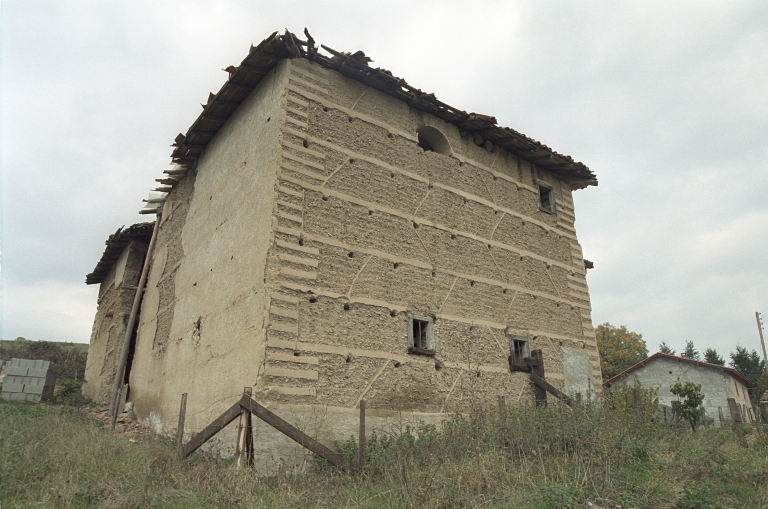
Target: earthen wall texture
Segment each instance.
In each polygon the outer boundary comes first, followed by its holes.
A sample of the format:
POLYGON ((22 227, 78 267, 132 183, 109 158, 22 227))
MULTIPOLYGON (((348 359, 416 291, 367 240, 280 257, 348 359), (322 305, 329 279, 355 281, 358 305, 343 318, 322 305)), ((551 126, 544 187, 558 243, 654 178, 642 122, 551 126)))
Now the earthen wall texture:
MULTIPOLYGON (((131 371, 130 400, 134 401, 136 412, 157 429, 174 427, 181 393, 188 393, 187 409, 192 414, 227 396, 236 397, 239 390, 255 383, 258 367, 264 357, 265 325, 265 263, 269 246, 278 151, 279 118, 281 114, 281 70, 277 69, 265 77, 208 145, 195 170, 175 187, 164 204, 140 319, 136 359, 131 371)), ((220 404, 230 406, 229 400, 220 404)))
MULTIPOLYGON (((602 386, 582 255, 576 238, 570 185, 503 150, 477 146, 468 135, 430 115, 305 60, 285 60, 253 92, 208 146, 195 171, 177 186, 166 201, 141 316, 137 354, 131 377, 131 396, 140 417, 158 429, 174 429, 180 393, 188 392, 186 436, 200 430, 236 400, 243 386, 254 386, 256 398, 296 425, 328 444, 345 439, 355 430, 358 401, 367 399, 369 430, 419 421, 438 422, 449 412, 496 404, 496 396, 504 396, 509 404, 534 401, 527 374, 508 371, 509 333, 529 337, 531 349, 542 349, 547 380, 564 390, 602 386), (435 357, 407 354, 408 312, 434 318, 435 357), (430 125, 444 133, 452 148, 451 156, 419 149, 417 130, 430 125), (558 215, 539 212, 537 181, 552 186, 558 215)), ((257 423, 262 473, 307 460, 304 451, 274 430, 257 423)), ((213 446, 232 451, 234 430, 228 429, 213 441, 213 446)))
POLYGON ((148 245, 134 240, 126 246, 118 261, 112 268, 106 278, 100 285, 97 309, 91 336, 85 372, 85 383, 83 387, 83 395, 100 405, 108 401, 124 340, 126 328, 148 245))
POLYGON ((267 278, 270 294, 266 355, 256 392, 262 400, 294 405, 326 405, 353 410, 363 397, 371 409, 433 413, 461 410, 475 404, 495 406, 498 395, 511 402, 533 400, 528 374, 508 371, 509 333, 528 337, 531 349, 543 350, 546 376, 558 388, 601 391, 601 377, 581 249, 575 236, 573 203, 569 184, 501 149, 476 145, 470 136, 432 116, 306 60, 290 60, 285 97, 274 213, 274 241, 269 252, 267 278), (434 317, 435 357, 407 354, 408 313, 434 317), (448 155, 420 149, 416 132, 425 125, 435 127, 445 135, 453 151, 448 155), (539 211, 537 181, 551 185, 557 204, 557 215, 539 211), (569 364, 568 385, 563 364, 564 353, 581 351, 569 364))

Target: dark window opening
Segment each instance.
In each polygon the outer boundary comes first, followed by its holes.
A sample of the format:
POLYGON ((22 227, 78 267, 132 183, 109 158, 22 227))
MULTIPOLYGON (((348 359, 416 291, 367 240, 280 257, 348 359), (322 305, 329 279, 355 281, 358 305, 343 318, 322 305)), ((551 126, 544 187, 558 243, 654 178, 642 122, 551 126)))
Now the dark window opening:
POLYGON ((131 370, 135 355, 136 345, 139 323, 139 314, 137 313, 136 321, 135 321, 129 345, 129 349, 124 374, 123 383, 127 385, 130 381, 131 370))
POLYGON ((552 187, 542 182, 538 182, 539 198, 538 202, 539 210, 548 213, 556 215, 556 209, 554 193, 552 187))
POLYGON ((412 332, 414 344, 412 345, 416 348, 422 349, 426 349, 427 341, 427 334, 428 322, 416 319, 412 320, 412 332))
POLYGON ((525 362, 525 358, 530 357, 530 349, 528 337, 509 334, 508 336, 510 349, 509 363, 511 371, 530 371, 530 367, 525 362))
POLYGON ((418 134, 418 144, 420 148, 421 148, 425 151, 430 151, 434 152, 435 151, 431 144, 422 136, 418 134))
POLYGON ((516 359, 521 359, 527 356, 526 354, 527 348, 527 341, 515 340, 513 342, 514 354, 516 359))
POLYGON ((435 355, 434 336, 434 323, 432 317, 424 317, 408 315, 408 353, 424 355, 435 355))
POLYGON ((437 128, 429 126, 424 126, 417 131, 418 146, 425 151, 429 151, 447 155, 452 155, 452 150, 450 144, 444 134, 437 128))

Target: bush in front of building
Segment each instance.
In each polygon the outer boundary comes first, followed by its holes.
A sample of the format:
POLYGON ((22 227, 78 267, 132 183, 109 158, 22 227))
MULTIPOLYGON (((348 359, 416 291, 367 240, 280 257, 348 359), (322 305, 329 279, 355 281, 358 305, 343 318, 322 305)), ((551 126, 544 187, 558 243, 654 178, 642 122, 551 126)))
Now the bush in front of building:
POLYGON ((679 379, 670 388, 670 392, 680 398, 680 402, 677 406, 677 411, 682 419, 688 421, 694 433, 696 429, 696 425, 700 422, 704 414, 704 409, 702 405, 704 398, 701 384, 696 384, 689 382, 681 383, 679 379))

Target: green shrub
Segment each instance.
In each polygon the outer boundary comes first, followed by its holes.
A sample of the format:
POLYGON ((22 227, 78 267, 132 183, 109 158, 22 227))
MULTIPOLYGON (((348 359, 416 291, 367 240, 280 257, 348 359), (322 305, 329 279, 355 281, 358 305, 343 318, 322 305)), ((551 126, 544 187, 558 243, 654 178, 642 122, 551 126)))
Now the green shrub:
POLYGON ((658 396, 658 389, 648 388, 643 387, 638 378, 634 377, 633 384, 623 383, 615 384, 606 391, 606 401, 609 407, 627 415, 636 415, 634 396, 634 391, 637 390, 640 396, 640 406, 641 414, 647 417, 653 416, 657 413, 659 401, 658 396))
POLYGON ((704 396, 701 390, 701 385, 690 382, 681 383, 679 379, 670 388, 671 393, 682 399, 677 407, 677 411, 681 417, 689 422, 693 431, 695 432, 696 426, 704 414, 704 409, 702 405, 704 396))
POLYGON ((85 401, 81 393, 83 382, 83 380, 65 379, 60 381, 59 389, 56 391, 55 396, 56 400, 62 403, 69 404, 79 404, 85 401))

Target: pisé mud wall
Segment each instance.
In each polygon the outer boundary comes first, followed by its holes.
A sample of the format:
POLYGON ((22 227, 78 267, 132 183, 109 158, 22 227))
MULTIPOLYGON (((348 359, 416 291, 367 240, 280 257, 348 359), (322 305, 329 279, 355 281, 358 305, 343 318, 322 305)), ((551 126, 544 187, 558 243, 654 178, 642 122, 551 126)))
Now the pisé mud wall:
MULTIPOLYGON (((542 349, 548 381, 567 392, 600 393, 601 379, 582 254, 575 233, 570 184, 491 144, 478 145, 473 137, 428 114, 410 109, 405 103, 300 58, 282 61, 248 98, 208 146, 196 172, 175 188, 166 203, 142 313, 137 358, 130 385, 138 413, 161 429, 174 428, 180 393, 188 392, 188 434, 202 428, 230 404, 243 386, 253 386, 256 398, 293 423, 329 444, 355 433, 358 401, 367 400, 370 429, 402 426, 404 422, 439 421, 446 413, 495 404, 499 395, 510 404, 534 401, 527 374, 509 372, 510 334, 528 339, 531 349, 542 349), (432 320, 435 356, 407 354, 409 315, 432 320), (419 147, 418 133, 428 127, 439 130, 447 143, 440 153, 419 147), (551 187, 557 214, 541 212, 538 202, 538 183, 551 187)), ((305 452, 270 428, 257 423, 257 465, 264 473, 306 462, 305 452)), ((231 450, 235 439, 224 432, 212 446, 231 450)))
POLYGON ((126 328, 133 303, 135 293, 147 248, 147 244, 135 239, 129 242, 104 280, 100 283, 97 310, 91 335, 85 374, 86 382, 83 387, 83 394, 99 405, 109 402, 114 377, 124 341, 126 328))
MULTIPOLYGON (((412 110, 405 104, 310 62, 290 60, 280 144, 280 161, 267 272, 269 308, 266 349, 255 396, 329 441, 344 439, 354 432, 358 401, 365 398, 375 427, 398 428, 405 421, 439 421, 446 413, 495 404, 499 395, 508 402, 531 403, 534 397, 527 374, 508 371, 509 333, 528 338, 531 349, 543 350, 547 380, 569 393, 600 394, 601 380, 583 259, 575 233, 573 203, 569 184, 500 149, 475 143, 472 137, 430 115, 412 110), (433 319, 435 357, 407 354, 408 314, 433 319), (451 154, 422 150, 417 134, 427 126, 444 133, 451 154), (556 200, 556 216, 539 210, 537 182, 551 186, 556 200)), ((262 441, 274 437, 261 455, 289 450, 272 430, 260 429, 262 441)))
POLYGON ((269 246, 275 195, 273 190, 279 155, 279 127, 283 101, 280 75, 277 70, 269 74, 243 103, 207 147, 196 168, 173 189, 163 206, 157 239, 141 309, 135 360, 130 376, 130 400, 139 416, 156 430, 175 429, 180 395, 188 392, 190 415, 208 407, 212 413, 232 404, 230 400, 211 404, 254 384, 265 353, 266 302, 265 267, 269 246))

